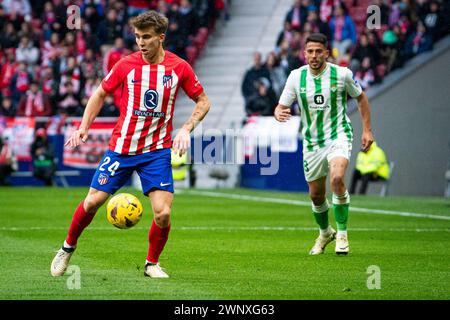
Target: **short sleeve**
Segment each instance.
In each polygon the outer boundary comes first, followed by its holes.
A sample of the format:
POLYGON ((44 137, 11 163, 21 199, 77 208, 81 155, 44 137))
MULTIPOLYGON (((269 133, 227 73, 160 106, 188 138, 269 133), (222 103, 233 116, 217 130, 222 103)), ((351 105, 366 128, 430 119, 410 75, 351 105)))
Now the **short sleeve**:
POLYGON ((295 86, 298 81, 296 81, 296 77, 294 72, 291 72, 287 80, 284 88, 279 100, 279 104, 290 107, 294 102, 297 98, 297 95, 295 91, 295 86))
POLYGON ((345 88, 348 94, 353 98, 355 98, 361 95, 362 91, 362 89, 360 85, 354 80, 352 71, 350 69, 346 68, 345 69, 345 88))
POLYGON ((182 81, 181 86, 187 95, 193 100, 195 100, 202 92, 203 94, 204 89, 189 63, 185 62, 184 64, 184 68, 182 76, 182 81))
POLYGON ((124 78, 123 73, 123 60, 119 60, 114 66, 108 74, 102 81, 101 84, 104 90, 108 93, 113 93, 122 83, 124 78))

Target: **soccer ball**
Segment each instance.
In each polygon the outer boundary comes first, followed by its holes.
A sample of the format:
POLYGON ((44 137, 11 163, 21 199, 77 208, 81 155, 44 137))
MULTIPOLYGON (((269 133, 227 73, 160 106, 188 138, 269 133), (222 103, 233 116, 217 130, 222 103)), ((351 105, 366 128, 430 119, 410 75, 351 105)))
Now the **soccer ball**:
POLYGON ((110 223, 116 227, 122 229, 127 229, 132 227, 137 224, 140 220, 143 212, 143 208, 141 203, 137 197, 131 194, 127 193, 119 193, 110 199, 107 205, 107 218, 110 223))

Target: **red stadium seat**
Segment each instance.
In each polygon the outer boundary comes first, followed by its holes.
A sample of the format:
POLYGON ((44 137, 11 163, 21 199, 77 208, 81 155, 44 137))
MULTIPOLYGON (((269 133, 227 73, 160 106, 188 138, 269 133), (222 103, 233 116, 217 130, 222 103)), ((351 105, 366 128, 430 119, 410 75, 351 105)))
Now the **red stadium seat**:
POLYGON ((366 13, 367 7, 353 7, 355 8, 351 8, 350 12, 351 16, 355 22, 357 24, 362 22, 365 23, 367 15, 367 11, 366 13))
POLYGON ((199 52, 197 48, 197 47, 191 45, 186 48, 186 53, 188 62, 192 65, 194 64, 198 56, 199 52))
POLYGON ((209 32, 207 28, 203 27, 199 29, 196 35, 193 40, 194 43, 200 51, 202 50, 206 43, 208 39, 208 36, 209 32))
POLYGON ((345 0, 343 1, 345 5, 347 8, 351 8, 353 6, 354 0, 345 0))
POLYGON ((193 40, 194 44, 198 49, 200 51, 202 50, 205 45, 207 40, 207 36, 204 36, 206 35, 199 32, 195 37, 193 40))
POLYGON ((208 37, 209 33, 209 32, 208 28, 204 27, 203 27, 198 30, 198 34, 202 34, 204 37, 208 37))

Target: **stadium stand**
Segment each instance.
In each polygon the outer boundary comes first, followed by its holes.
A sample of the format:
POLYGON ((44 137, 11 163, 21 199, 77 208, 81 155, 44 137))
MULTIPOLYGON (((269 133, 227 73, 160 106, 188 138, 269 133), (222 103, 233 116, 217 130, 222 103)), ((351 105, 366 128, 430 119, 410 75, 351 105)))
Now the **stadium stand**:
MULTIPOLYGON (((37 181, 33 175, 28 145, 29 137, 40 127, 47 127, 57 148, 57 157, 66 159, 61 148, 64 134, 83 113, 88 100, 102 80, 122 57, 137 50, 134 33, 128 22, 130 18, 148 10, 153 9, 167 16, 169 21, 165 47, 194 65, 202 53, 209 38, 221 26, 215 21, 228 18, 228 5, 231 0, 79 0, 75 1, 61 0, 0 0, 0 136, 9 137, 16 128, 21 128, 19 141, 23 142, 18 156, 18 166, 11 175, 13 185, 38 185, 37 181)), ((83 184, 84 178, 91 174, 88 168, 81 168, 65 161, 58 161, 52 184, 66 186, 76 183, 83 184)), ((119 114, 117 107, 120 91, 107 97, 99 116, 108 123, 113 123, 119 114)), ((96 150, 88 156, 97 157, 105 150, 96 150)))
MULTIPOLYGON (((303 49, 304 41, 310 33, 319 32, 326 34, 330 40, 329 47, 331 53, 329 61, 339 65, 349 67, 354 73, 355 79, 366 89, 374 84, 381 83, 386 75, 394 70, 403 66, 406 61, 422 53, 433 49, 433 44, 446 35, 450 33, 450 6, 449 1, 430 0, 377 0, 373 1, 365 0, 294 0, 292 5, 285 17, 283 27, 278 36, 274 50, 267 57, 266 61, 258 68, 276 70, 267 77, 271 84, 271 88, 279 94, 278 85, 279 77, 275 78, 275 72, 278 76, 281 69, 285 80, 292 70, 306 64, 303 60, 303 49), (372 5, 378 6, 380 14, 379 19, 380 24, 371 29, 366 26, 373 20, 373 11, 367 8, 372 5)), ((249 94, 247 88, 251 87, 248 83, 248 77, 243 79, 243 94, 247 102, 249 94)), ((261 80, 257 79, 254 86, 256 91, 261 80)), ((247 71, 251 72, 253 67, 247 71)))
MULTIPOLYGON (((127 23, 130 18, 149 9, 154 9, 166 15, 169 19, 169 27, 165 47, 193 64, 201 53, 210 35, 214 30, 216 21, 224 7, 224 0, 128 0, 103 0, 99 1, 87 0, 72 1, 54 0, 31 1, 27 0, 0 0, 0 116, 50 116, 54 115, 73 116, 81 116, 84 110, 84 106, 96 87, 117 61, 130 52, 137 50, 134 39, 134 35, 127 23), (68 28, 72 20, 67 12, 68 6, 74 4, 79 7, 81 16, 79 28, 68 28)), ((116 104, 120 94, 116 94, 113 100, 108 100, 100 116, 117 116, 116 104)))

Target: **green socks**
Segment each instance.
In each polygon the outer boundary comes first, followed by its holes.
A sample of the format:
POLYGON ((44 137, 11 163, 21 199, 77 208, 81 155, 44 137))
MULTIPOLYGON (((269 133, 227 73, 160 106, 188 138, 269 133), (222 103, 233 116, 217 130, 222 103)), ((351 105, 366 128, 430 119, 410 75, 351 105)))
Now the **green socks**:
MULTIPOLYGON (((341 195, 337 195, 333 193, 332 201, 333 203, 334 214, 338 232, 347 230, 347 224, 349 212, 349 208, 350 198, 349 194, 346 190, 345 193, 341 195)), ((327 232, 329 229, 329 221, 328 216, 329 204, 327 200, 321 205, 316 206, 312 204, 313 215, 316 221, 320 228, 321 232, 327 232)))
POLYGON ((323 204, 319 206, 314 206, 316 205, 312 204, 312 209, 315 220, 320 227, 321 230, 328 230, 329 225, 328 214, 329 205, 327 199, 323 204))
POLYGON ((333 205, 334 213, 338 231, 346 231, 347 229, 347 224, 349 212, 349 209, 350 197, 347 191, 345 191, 345 193, 341 195, 337 195, 333 193, 333 205))

